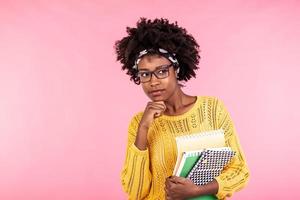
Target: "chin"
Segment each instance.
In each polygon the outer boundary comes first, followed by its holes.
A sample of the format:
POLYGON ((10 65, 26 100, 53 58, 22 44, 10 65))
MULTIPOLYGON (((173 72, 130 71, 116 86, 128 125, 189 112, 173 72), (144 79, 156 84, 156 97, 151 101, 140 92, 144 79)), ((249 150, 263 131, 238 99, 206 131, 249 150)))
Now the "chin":
POLYGON ((165 100, 164 96, 149 96, 149 98, 153 101, 165 101, 165 100))

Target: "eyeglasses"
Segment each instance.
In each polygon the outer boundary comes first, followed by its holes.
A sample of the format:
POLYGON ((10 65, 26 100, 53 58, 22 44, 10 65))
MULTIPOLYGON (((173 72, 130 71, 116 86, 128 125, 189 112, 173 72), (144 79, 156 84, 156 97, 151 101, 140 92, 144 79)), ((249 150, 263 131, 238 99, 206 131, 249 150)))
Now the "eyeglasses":
POLYGON ((152 74, 154 74, 156 78, 161 79, 163 79, 169 76, 169 68, 174 65, 172 63, 168 65, 166 65, 160 66, 162 67, 153 71, 139 71, 137 74, 137 75, 139 78, 141 82, 142 83, 149 82, 151 80, 152 76, 152 74))

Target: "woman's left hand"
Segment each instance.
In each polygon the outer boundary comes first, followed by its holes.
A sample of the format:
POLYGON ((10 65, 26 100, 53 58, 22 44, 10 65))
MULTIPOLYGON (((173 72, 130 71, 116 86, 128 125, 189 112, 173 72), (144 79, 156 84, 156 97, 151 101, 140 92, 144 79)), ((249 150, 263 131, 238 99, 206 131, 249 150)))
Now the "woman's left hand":
POLYGON ((194 184, 191 180, 182 177, 172 176, 166 179, 165 185, 166 199, 169 200, 180 200, 192 197, 197 196, 198 186, 194 184))

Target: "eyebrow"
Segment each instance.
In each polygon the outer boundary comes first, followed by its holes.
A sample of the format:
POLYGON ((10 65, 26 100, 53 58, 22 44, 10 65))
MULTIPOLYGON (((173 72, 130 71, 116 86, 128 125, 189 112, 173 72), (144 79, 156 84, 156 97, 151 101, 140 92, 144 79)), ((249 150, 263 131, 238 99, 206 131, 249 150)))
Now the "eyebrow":
MULTIPOLYGON (((164 64, 159 66, 158 66, 153 70, 156 70, 164 67, 169 65, 171 64, 164 64)), ((140 68, 139 71, 151 71, 148 69, 140 68)))

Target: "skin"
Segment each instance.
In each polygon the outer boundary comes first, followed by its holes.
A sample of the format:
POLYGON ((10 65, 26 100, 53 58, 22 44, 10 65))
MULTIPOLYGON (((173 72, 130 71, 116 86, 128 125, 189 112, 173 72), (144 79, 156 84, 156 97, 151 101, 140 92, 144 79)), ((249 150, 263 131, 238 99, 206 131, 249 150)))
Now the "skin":
MULTIPOLYGON (((148 145, 147 138, 148 129, 155 118, 160 117, 162 114, 167 115, 179 115, 189 110, 194 104, 196 100, 196 97, 185 94, 181 89, 176 78, 176 72, 174 68, 170 66, 169 71, 169 76, 163 79, 159 79, 152 75, 151 81, 141 84, 144 91, 151 101, 148 102, 145 108, 144 113, 138 128, 137 136, 135 142, 136 147, 141 150, 146 150, 148 145), (154 95, 150 92, 154 90, 164 90, 158 95, 154 95)), ((166 199, 169 200, 179 200, 202 195, 207 194, 216 194, 218 191, 218 184, 215 180, 203 186, 197 186, 190 180, 182 177, 172 176, 166 179, 165 185, 166 199)), ((163 56, 155 55, 144 55, 138 65, 138 70, 144 70, 153 71, 160 66, 170 64, 171 62, 163 56)))

